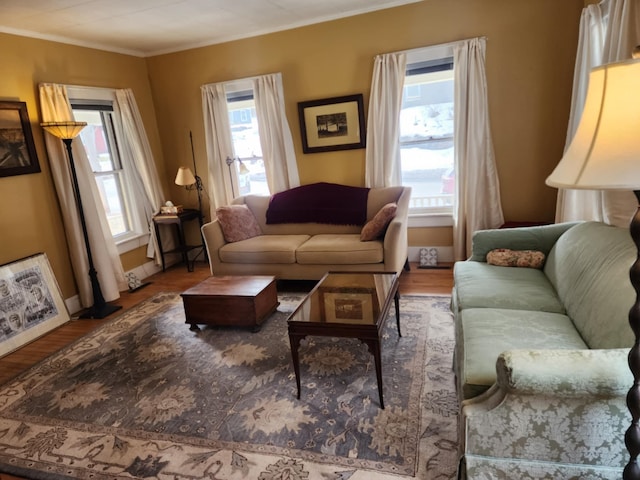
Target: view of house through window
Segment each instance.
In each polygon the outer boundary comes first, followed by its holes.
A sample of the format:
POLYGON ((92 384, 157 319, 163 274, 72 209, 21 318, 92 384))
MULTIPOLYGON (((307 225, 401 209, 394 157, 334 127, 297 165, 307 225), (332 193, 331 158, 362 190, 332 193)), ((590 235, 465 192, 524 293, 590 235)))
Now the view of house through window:
POLYGON ((123 235, 131 231, 130 217, 127 210, 127 199, 125 193, 122 163, 118 152, 112 115, 113 111, 112 106, 92 105, 73 105, 74 118, 78 121, 86 122, 87 126, 81 131, 80 136, 93 172, 103 205, 105 210, 112 235, 116 237, 123 235))
POLYGON ((239 158, 246 169, 241 169, 241 165, 237 161, 232 164, 232 171, 236 176, 239 195, 253 194, 262 195, 268 195, 269 191, 266 180, 265 168, 261 148, 258 123, 252 91, 227 93, 227 104, 235 158, 239 158))
POLYGON ((408 64, 403 93, 403 101, 400 116, 400 142, 403 185, 412 187, 410 210, 411 214, 430 213, 452 213, 455 190, 454 151, 454 79, 452 58, 434 61, 408 64))

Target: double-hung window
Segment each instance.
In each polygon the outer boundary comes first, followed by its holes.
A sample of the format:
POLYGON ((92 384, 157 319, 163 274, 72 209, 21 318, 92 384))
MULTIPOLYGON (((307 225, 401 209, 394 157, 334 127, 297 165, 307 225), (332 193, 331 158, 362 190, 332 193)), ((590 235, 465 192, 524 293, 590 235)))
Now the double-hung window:
POLYGON ((409 52, 407 56, 407 62, 400 119, 400 138, 402 185, 413 187, 409 214, 414 217, 422 217, 436 215, 452 216, 455 190, 454 145, 454 77, 452 52, 442 47, 430 47, 409 52))
POLYGON ((118 138, 121 129, 117 127, 118 118, 114 110, 117 109, 114 90, 76 87, 69 87, 68 92, 75 120, 88 123, 79 135, 88 158, 106 215, 111 233, 121 253, 137 247, 142 239, 143 244, 147 242, 148 232, 143 212, 136 202, 136 197, 131 179, 133 166, 121 155, 122 139, 118 138))
MULTIPOLYGON (((235 158, 240 159, 231 165, 231 174, 236 176, 232 180, 238 187, 239 195, 253 194, 262 195, 268 195, 269 191, 266 179, 265 167, 262 154, 259 129, 253 93, 253 88, 236 90, 232 87, 227 89, 227 106, 235 158)), ((242 87, 246 81, 237 83, 242 87)))

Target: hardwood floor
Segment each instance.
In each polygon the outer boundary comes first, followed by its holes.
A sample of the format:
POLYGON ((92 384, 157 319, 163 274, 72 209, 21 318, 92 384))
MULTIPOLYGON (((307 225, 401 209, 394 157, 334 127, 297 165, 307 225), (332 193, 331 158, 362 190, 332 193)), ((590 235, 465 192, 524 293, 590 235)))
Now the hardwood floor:
MULTIPOLYGON (((12 353, 0 358, 0 385, 6 382, 50 355, 96 328, 115 316, 160 292, 181 292, 210 276, 208 264, 204 262, 197 262, 193 272, 188 272, 184 265, 177 265, 146 279, 150 284, 134 292, 124 292, 116 303, 124 308, 103 320, 74 320, 52 331, 12 353)), ((423 294, 449 295, 453 284, 452 269, 420 269, 413 263, 410 271, 403 272, 400 281, 400 295, 423 294)), ((283 286, 290 288, 297 286, 286 281, 283 286)), ((9 478, 0 474, 0 479, 9 478)), ((308 284, 301 287, 308 288, 308 284)))

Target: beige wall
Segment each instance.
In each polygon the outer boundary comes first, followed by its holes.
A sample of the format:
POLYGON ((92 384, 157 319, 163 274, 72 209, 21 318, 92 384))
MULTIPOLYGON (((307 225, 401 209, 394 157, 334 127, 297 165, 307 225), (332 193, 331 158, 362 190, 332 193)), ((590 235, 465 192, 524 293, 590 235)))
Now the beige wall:
MULTIPOLYGON (((566 134, 579 20, 584 0, 557 1, 553 0, 429 0, 406 6, 253 38, 150 58, 149 69, 168 175, 174 175, 180 163, 191 162, 188 140, 190 129, 193 133, 199 173, 207 171, 200 94, 200 85, 274 72, 282 72, 287 113, 295 144, 301 182, 327 181, 356 185, 364 185, 364 149, 304 155, 301 149, 297 102, 363 92, 367 111, 374 55, 480 36, 488 37, 486 63, 491 122, 505 217, 510 220, 553 221, 556 191, 544 185, 544 180, 561 156, 566 134)), ((439 229, 411 233, 412 245, 439 245, 452 237, 439 229)), ((184 200, 184 192, 173 186, 172 196, 184 200)))
MULTIPOLYGON (((65 299, 76 293, 57 201, 39 124, 37 84, 45 82, 133 89, 140 108, 168 197, 187 206, 196 206, 196 196, 172 184, 178 165, 192 165, 188 131, 192 130, 199 174, 206 180, 207 174, 200 88, 203 84, 282 71, 287 113, 294 139, 302 183, 325 181, 364 185, 364 150, 302 155, 296 102, 363 92, 367 109, 374 55, 480 36, 487 36, 487 71, 491 121, 505 215, 508 220, 553 220, 556 191, 544 185, 544 180, 562 155, 568 117, 579 17, 585 0, 426 0, 415 4, 249 39, 145 59, 0 33, 4 75, 0 76, 0 100, 26 100, 42 173, 0 178, 0 264, 39 252, 47 252, 65 299)), ((409 236, 410 245, 451 245, 451 230, 447 228, 412 229, 409 236)), ((122 256, 126 271, 145 262, 144 248, 122 256)))
MULTIPOLYGON (((21 101, 26 102, 41 170, 41 173, 0 178, 0 265, 41 251, 47 254, 64 297, 69 298, 77 293, 71 270, 69 256, 58 203, 43 139, 43 130, 39 127, 40 115, 38 92, 38 84, 44 82, 118 88, 132 88, 136 97, 154 153, 162 166, 162 156, 145 59, 17 36, 0 34, 0 49, 2 53, 3 73, 0 77, 0 100, 21 101)), ((144 250, 140 249, 128 255, 138 259, 128 262, 138 265, 145 261, 144 250)))

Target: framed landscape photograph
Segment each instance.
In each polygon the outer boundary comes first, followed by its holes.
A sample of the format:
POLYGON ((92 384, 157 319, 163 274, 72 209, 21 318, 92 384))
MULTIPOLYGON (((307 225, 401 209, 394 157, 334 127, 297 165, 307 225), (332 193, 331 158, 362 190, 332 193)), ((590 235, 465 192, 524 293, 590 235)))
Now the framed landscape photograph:
POLYGON ((363 94, 354 95, 302 102, 298 104, 303 153, 314 153, 330 151, 365 148, 366 142, 363 101, 363 94))
POLYGON ((55 328, 69 321, 70 317, 63 300, 62 296, 46 255, 42 253, 0 266, 0 357, 9 353, 55 328))
POLYGON ((40 172, 40 166, 37 157, 27 110, 26 103, 17 101, 0 101, 0 177, 34 173, 40 172))

